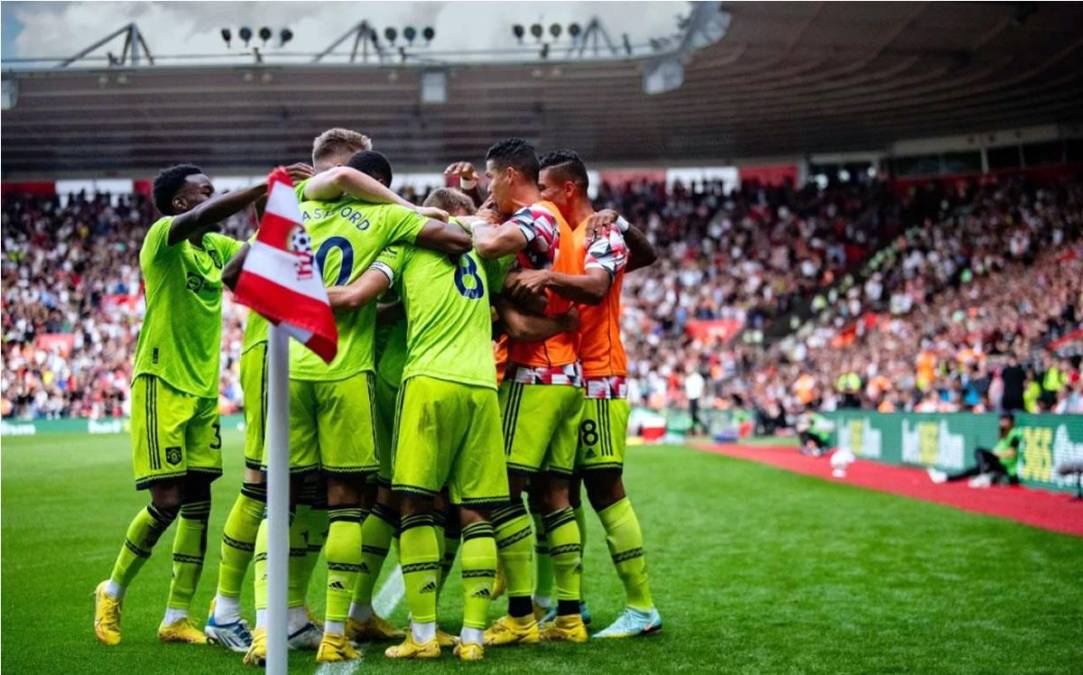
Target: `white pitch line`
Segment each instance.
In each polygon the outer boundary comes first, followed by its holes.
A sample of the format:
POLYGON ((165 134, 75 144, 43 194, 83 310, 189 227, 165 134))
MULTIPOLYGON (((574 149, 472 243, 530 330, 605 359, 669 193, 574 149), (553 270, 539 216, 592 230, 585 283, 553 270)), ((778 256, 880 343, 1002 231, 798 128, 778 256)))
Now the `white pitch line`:
MULTIPOLYGON (((405 589, 401 566, 397 566, 378 591, 373 601, 374 612, 381 617, 387 617, 391 615, 402 601, 405 589)), ((353 675, 361 668, 362 660, 335 663, 323 663, 315 670, 315 675, 353 675)))
POLYGON ((394 612, 403 599, 405 590, 401 566, 397 565, 393 572, 387 579, 374 598, 373 605, 374 612, 381 617, 387 618, 394 612))

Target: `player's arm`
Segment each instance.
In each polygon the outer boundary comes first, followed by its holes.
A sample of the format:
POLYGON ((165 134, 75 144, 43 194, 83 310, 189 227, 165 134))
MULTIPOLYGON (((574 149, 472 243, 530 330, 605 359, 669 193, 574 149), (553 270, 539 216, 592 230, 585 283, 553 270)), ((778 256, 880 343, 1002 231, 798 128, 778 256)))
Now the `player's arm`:
POLYGON ((245 242, 240 249, 226 264, 223 269, 222 276, 222 281, 229 289, 234 290, 248 253, 250 249, 250 244, 245 242))
POLYGON ((391 286, 391 279, 385 271, 373 266, 352 283, 346 286, 331 287, 327 289, 329 304, 333 310, 353 311, 374 301, 391 286))
POLYGON ((543 288, 539 291, 530 291, 523 287, 519 282, 521 276, 531 271, 518 269, 508 272, 504 278, 501 295, 509 298, 513 298, 516 303, 528 313, 541 316, 545 314, 549 299, 543 288))
POLYGON ((525 302, 528 298, 548 289, 577 304, 599 305, 607 294, 612 283, 612 276, 604 269, 595 267, 586 270, 585 275, 572 275, 546 270, 524 270, 515 277, 514 284, 510 291, 513 298, 517 301, 525 302))
POLYGON ((350 167, 340 166, 323 172, 313 177, 304 187, 304 197, 311 200, 328 201, 336 200, 347 195, 366 202, 381 204, 396 204, 416 211, 414 205, 372 177, 350 167))
POLYGON ((603 209, 593 214, 586 223, 588 239, 592 240, 604 234, 611 227, 615 227, 621 232, 628 250, 628 262, 625 271, 630 272, 653 264, 657 259, 657 254, 653 246, 642 231, 632 225, 613 209, 603 209))
MULTIPOLYGON (((206 230, 225 219, 237 213, 266 195, 267 189, 266 181, 250 187, 213 196, 189 211, 175 216, 171 222, 167 238, 167 245, 172 246, 206 230)), ((312 169, 308 165, 299 163, 287 167, 287 172, 294 181, 303 180, 311 176, 312 169)))
POLYGON ((522 251, 529 243, 527 237, 520 228, 508 225, 492 225, 479 221, 475 221, 473 227, 473 245, 482 259, 493 260, 522 251))
POLYGON ((401 301, 377 304, 377 323, 381 325, 386 325, 393 324, 405 318, 405 310, 401 301))
POLYGON ((481 189, 477 179, 477 175, 474 165, 469 162, 461 161, 453 163, 446 168, 444 172, 445 176, 453 176, 459 178, 459 189, 473 200, 475 206, 480 208, 485 202, 487 197, 481 189))
POLYGON ((447 254, 456 256, 466 253, 471 249, 472 243, 471 236, 464 227, 454 222, 442 222, 430 219, 424 226, 418 234, 414 244, 419 247, 439 251, 447 254))
POLYGON ((579 322, 578 312, 574 307, 566 314, 555 316, 540 316, 526 313, 515 305, 508 299, 502 296, 494 298, 494 304, 504 330, 508 336, 514 339, 526 341, 535 341, 544 340, 563 332, 572 332, 578 330, 579 322))

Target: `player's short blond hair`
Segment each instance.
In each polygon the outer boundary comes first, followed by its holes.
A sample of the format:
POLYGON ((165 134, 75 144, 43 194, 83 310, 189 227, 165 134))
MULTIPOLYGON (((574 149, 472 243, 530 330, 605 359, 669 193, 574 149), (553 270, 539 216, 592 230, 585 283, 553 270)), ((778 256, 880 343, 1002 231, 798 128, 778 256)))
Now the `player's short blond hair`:
POLYGON ((476 210, 473 199, 456 188, 442 187, 434 190, 427 196, 423 203, 423 207, 433 207, 441 209, 452 215, 472 215, 476 210))
POLYGON ((372 149, 372 141, 368 136, 355 131, 343 128, 332 128, 323 132, 314 139, 312 155, 313 165, 330 156, 341 153, 350 155, 362 151, 368 151, 372 149))

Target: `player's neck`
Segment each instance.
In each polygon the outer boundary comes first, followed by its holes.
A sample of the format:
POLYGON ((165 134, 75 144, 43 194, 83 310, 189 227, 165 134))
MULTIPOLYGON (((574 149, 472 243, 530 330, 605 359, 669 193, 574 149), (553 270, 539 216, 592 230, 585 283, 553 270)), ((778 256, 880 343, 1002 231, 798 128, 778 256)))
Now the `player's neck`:
POLYGON ((585 199, 576 200, 571 204, 569 225, 574 229, 595 213, 590 201, 585 199))
POLYGON ((513 211, 517 211, 522 208, 529 206, 541 200, 541 196, 536 187, 528 185, 523 185, 516 190, 511 197, 514 207, 513 211))

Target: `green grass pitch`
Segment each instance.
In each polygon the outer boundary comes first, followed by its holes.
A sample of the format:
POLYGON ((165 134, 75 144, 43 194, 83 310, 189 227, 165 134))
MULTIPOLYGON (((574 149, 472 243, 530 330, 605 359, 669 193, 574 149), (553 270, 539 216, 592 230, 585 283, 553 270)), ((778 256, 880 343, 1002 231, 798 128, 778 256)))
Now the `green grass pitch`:
MULTIPOLYGON (((799 476, 762 466, 672 446, 631 448, 626 482, 644 528, 652 586, 666 626, 660 636, 633 640, 490 650, 476 672, 919 672, 1080 672, 1083 667, 1083 540, 934 505, 799 476)), ((127 437, 79 435, 4 439, 2 455, 2 669, 10 673, 244 673, 239 657, 218 648, 158 645, 155 635, 168 588, 170 533, 128 593, 123 619, 124 642, 114 649, 98 645, 92 631, 92 589, 107 575, 130 517, 145 501, 132 487, 127 437)), ((583 586, 598 629, 620 610, 622 596, 596 519, 590 519, 583 586)), ((241 436, 226 435, 226 475, 215 487, 208 560, 194 608, 202 615, 214 591, 221 525, 241 480, 241 436)), ((438 663, 390 664, 380 648, 368 645, 359 672, 391 669, 430 672, 460 669, 449 653, 438 663)), ((461 602, 456 570, 440 603, 445 627, 456 631, 461 602)), ((314 673, 313 654, 293 653, 290 672, 314 673)), ((323 604, 318 583, 309 596, 316 610, 323 604)), ((393 618, 405 621, 405 609, 400 606, 393 618)), ((250 589, 243 602, 251 608, 250 589)))

